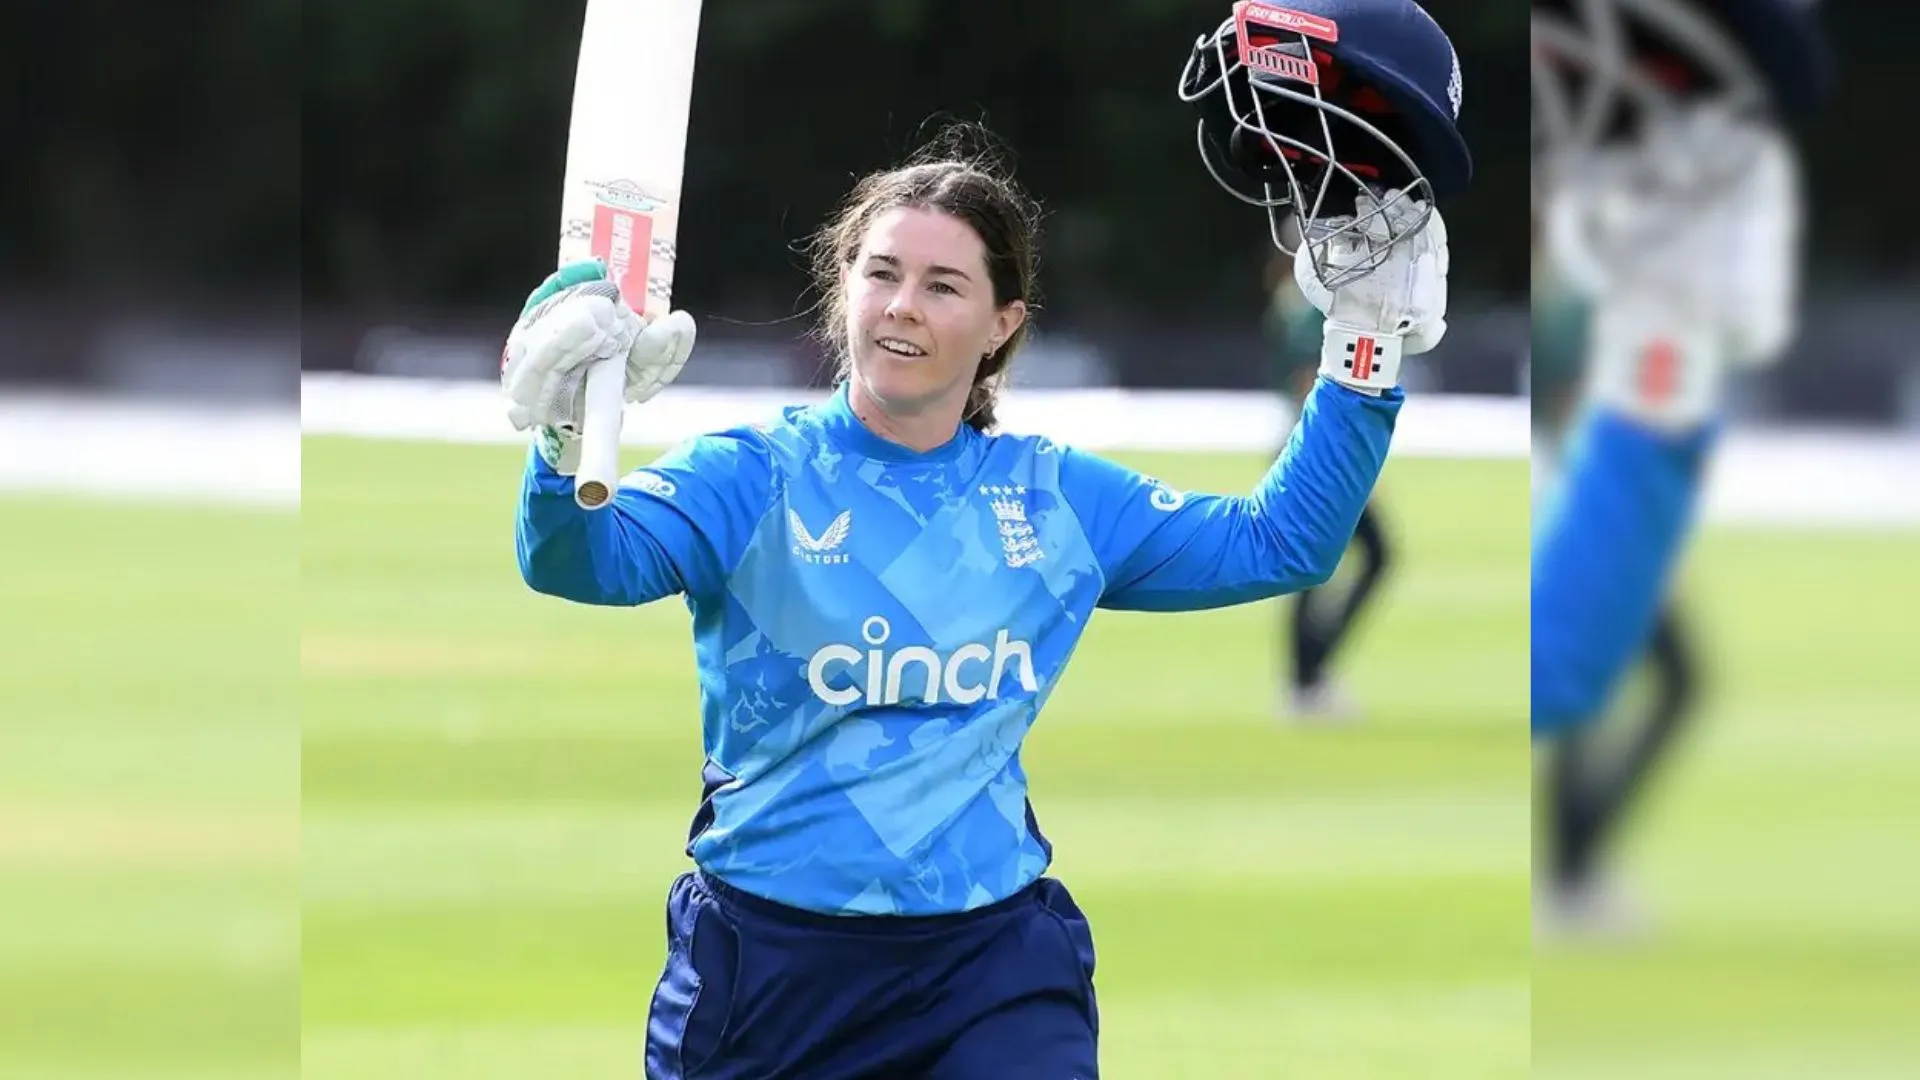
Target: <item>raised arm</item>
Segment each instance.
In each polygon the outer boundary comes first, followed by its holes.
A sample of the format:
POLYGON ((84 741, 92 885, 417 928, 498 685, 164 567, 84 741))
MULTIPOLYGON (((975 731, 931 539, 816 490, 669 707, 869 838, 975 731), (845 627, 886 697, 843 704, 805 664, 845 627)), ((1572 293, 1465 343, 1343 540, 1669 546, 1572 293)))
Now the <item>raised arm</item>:
POLYGON ((1106 582, 1099 606, 1116 609, 1172 611, 1208 609, 1267 598, 1319 585, 1335 571, 1382 468, 1403 396, 1397 389, 1374 397, 1321 379, 1307 398, 1300 420, 1281 455, 1252 494, 1236 496, 1178 493, 1150 478, 1095 455, 1067 451, 1061 463, 1061 491, 1093 545, 1106 582))
POLYGON ((1596 410, 1584 417, 1559 493, 1540 513, 1533 545, 1531 624, 1532 728, 1535 735, 1550 735, 1598 716, 1650 634, 1695 516, 1706 462, 1718 434, 1715 425, 1679 434, 1661 433, 1608 410, 1596 410))
POLYGON ((1531 578, 1532 726, 1535 736, 1552 736, 1598 720, 1644 648, 1698 515, 1709 458, 1720 436, 1730 392, 1743 370, 1776 360, 1796 328, 1800 200, 1796 163, 1778 134, 1755 129, 1740 136, 1754 140, 1754 162, 1738 183, 1706 201, 1695 201, 1656 247, 1591 242, 1576 226, 1605 218, 1585 208, 1606 195, 1602 188, 1562 188, 1548 201, 1548 249, 1594 296, 1588 335, 1590 367, 1580 418, 1555 497, 1536 514, 1531 578))
POLYGON ((609 506, 588 512, 574 502, 574 477, 559 473, 536 448, 530 451, 522 488, 516 531, 518 561, 525 583, 537 592, 587 604, 633 606, 681 593, 697 598, 720 595, 765 511, 771 487, 771 464, 764 445, 749 431, 695 438, 623 480, 609 506))

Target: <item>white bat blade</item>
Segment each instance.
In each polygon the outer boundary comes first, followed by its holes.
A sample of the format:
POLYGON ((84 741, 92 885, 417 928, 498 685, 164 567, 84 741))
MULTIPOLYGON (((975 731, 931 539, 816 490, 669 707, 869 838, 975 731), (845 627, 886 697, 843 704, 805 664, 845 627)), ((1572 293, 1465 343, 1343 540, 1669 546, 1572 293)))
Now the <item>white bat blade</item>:
MULTIPOLYGON (((562 264, 595 257, 603 261, 628 304, 653 319, 670 310, 684 163, 701 7, 701 0, 588 0, 576 77, 562 200, 558 260, 562 264)), ((611 360, 591 371, 575 500, 590 510, 607 504, 619 476, 618 451, 623 414, 620 396, 605 389, 619 382, 611 360)))

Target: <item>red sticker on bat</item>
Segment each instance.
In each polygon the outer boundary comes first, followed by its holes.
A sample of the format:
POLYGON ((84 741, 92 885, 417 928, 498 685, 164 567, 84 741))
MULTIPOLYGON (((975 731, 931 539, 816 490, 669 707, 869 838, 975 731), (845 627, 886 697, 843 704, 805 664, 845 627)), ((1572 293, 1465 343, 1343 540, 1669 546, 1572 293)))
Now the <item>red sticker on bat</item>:
POLYGON ((591 252, 607 266, 608 279, 616 283, 628 305, 636 311, 644 310, 648 296, 648 273, 652 234, 652 218, 649 214, 601 202, 596 204, 592 223, 591 252))

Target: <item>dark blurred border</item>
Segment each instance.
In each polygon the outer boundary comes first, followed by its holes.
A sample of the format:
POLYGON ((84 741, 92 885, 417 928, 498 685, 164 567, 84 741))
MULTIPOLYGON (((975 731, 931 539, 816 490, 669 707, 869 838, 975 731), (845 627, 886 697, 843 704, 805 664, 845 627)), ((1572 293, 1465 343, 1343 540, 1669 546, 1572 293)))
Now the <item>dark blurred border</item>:
MULTIPOLYGON (((1027 385, 1266 386, 1270 360, 1260 335, 1265 219, 1216 188, 1195 159, 1192 114, 1173 91, 1194 40, 1231 11, 1221 0, 1085 5, 979 0, 963 5, 906 0, 733 0, 705 5, 675 299, 702 318, 702 354, 685 381, 767 387, 813 382, 825 366, 804 341, 805 281, 792 247, 830 211, 856 173, 888 164, 910 149, 930 118, 984 119, 1013 147, 1023 179, 1050 209, 1040 333, 1016 376, 1027 385)), ((550 265, 582 4, 339 0, 309 7, 304 207, 305 368, 484 378, 495 372, 503 321, 550 265)), ((1456 39, 1465 71, 1465 126, 1480 165, 1477 187, 1447 211, 1456 236, 1454 337, 1421 373, 1447 389, 1516 393, 1521 386, 1527 277, 1525 8, 1518 4, 1438 0, 1431 6, 1456 39)))
POLYGON ((0 386, 74 385, 203 401, 228 396, 293 400, 298 392, 299 244, 299 8, 293 0, 221 0, 175 5, 29 1, 0 8, 0 131, 6 131, 5 168, 0 171, 0 386))

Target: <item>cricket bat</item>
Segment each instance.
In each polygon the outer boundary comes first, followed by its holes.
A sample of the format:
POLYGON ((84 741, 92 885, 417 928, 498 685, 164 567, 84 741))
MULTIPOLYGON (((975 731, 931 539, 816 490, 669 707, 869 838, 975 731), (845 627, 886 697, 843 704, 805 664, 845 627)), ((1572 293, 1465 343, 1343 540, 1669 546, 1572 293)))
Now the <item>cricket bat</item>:
MULTIPOLYGON (((560 263, 599 258, 628 305, 653 319, 669 312, 701 0, 587 0, 572 106, 562 200, 558 258, 560 263)), ((596 362, 588 372, 575 500, 590 511, 608 505, 619 479, 619 448, 624 416, 623 357, 596 362)))

